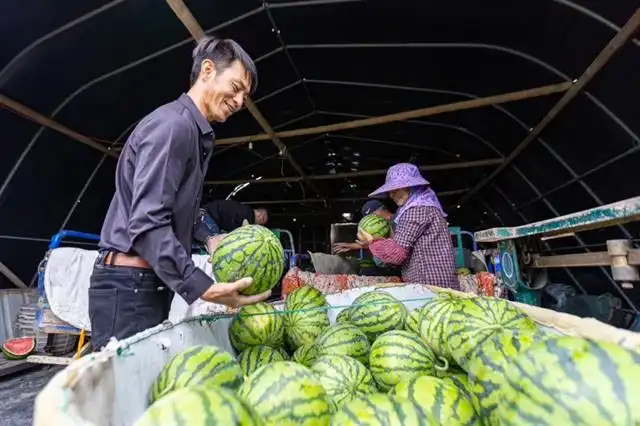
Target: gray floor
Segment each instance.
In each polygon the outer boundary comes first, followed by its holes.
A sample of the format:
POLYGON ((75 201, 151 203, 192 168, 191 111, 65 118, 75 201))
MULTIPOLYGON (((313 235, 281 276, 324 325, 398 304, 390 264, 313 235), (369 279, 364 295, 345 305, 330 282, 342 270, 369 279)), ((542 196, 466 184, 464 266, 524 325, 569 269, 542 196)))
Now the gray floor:
POLYGON ((0 425, 5 426, 32 426, 33 407, 34 401, 37 394, 56 373, 63 368, 59 366, 43 367, 38 366, 36 368, 0 378, 0 425))

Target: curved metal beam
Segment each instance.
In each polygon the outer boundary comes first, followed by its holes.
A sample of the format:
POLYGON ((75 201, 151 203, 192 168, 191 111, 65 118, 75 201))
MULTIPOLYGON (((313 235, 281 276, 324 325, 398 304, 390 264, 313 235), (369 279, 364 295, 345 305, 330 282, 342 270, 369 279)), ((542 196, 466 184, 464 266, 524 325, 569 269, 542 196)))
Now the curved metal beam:
POLYGON ((15 56, 11 60, 11 61, 0 70, 0 86, 3 86, 11 76, 12 68, 20 62, 26 55, 46 41, 74 27, 79 24, 84 22, 97 15, 108 10, 117 5, 124 2, 126 0, 114 0, 67 23, 40 37, 23 49, 15 56))

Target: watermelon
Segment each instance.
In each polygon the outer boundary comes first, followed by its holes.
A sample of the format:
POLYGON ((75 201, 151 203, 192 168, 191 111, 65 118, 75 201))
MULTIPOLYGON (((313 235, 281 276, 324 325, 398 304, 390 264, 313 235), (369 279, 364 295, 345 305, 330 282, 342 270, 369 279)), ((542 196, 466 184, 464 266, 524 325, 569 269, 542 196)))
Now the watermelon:
POLYGON ((24 359, 34 352, 36 346, 36 342, 35 338, 31 337, 25 337, 23 338, 15 338, 9 339, 4 342, 2 346, 2 351, 5 357, 9 360, 20 360, 24 359))
POLYGON ((501 396, 496 411, 496 417, 501 425, 536 426, 555 425, 589 426, 594 425, 640 425, 640 405, 637 400, 640 393, 640 354, 609 342, 599 342, 577 337, 562 336, 550 338, 530 346, 507 364, 500 391, 501 396))
POLYGON ((534 332, 538 330, 534 321, 525 313, 514 305, 505 300, 487 297, 474 297, 461 300, 459 302, 449 317, 445 333, 446 343, 454 360, 468 372, 470 357, 473 350, 493 335, 496 330, 509 329, 529 330, 534 332))
POLYGON ((271 289, 277 284, 282 275, 284 267, 284 253, 282 245, 277 237, 269 229, 259 225, 248 225, 236 229, 226 235, 211 257, 212 270, 217 282, 228 283, 250 276, 254 281, 250 286, 240 292, 245 295, 255 295, 271 289))
POLYGON ((329 399, 317 376, 308 368, 290 361, 283 361, 265 365, 254 372, 245 382, 238 393, 268 424, 282 426, 324 426, 329 424, 331 415, 329 399))
POLYGON ((238 361, 244 375, 248 376, 260 367, 273 362, 289 360, 289 358, 286 352, 280 348, 274 348, 264 345, 250 347, 242 351, 238 357, 238 361))
POLYGON ((283 346, 284 342, 284 331, 282 314, 277 311, 273 306, 267 303, 262 302, 256 304, 242 307, 238 313, 233 319, 230 328, 230 340, 233 346, 237 351, 241 351, 249 347, 261 345, 266 345, 275 348, 279 348, 283 346))
POLYGON ((420 334, 421 309, 415 309, 409 313, 405 322, 404 329, 408 331, 412 332, 420 336, 420 334))
POLYGON ((429 418, 433 418, 440 424, 450 426, 481 426, 482 422, 475 411, 471 402, 467 397, 457 386, 432 376, 420 376, 401 382, 392 389, 391 394, 399 398, 405 399, 416 403, 429 418))
POLYGON ((400 382, 422 375, 434 375, 437 370, 446 370, 448 366, 446 360, 441 359, 443 365, 438 365, 438 359, 432 350, 414 333, 403 330, 392 330, 379 336, 371 347, 369 362, 370 369, 381 391, 387 391, 400 382))
POLYGON ((421 338, 426 342, 437 355, 448 360, 449 365, 453 365, 455 362, 452 357, 446 342, 446 334, 449 317, 459 301, 459 299, 450 294, 440 293, 425 304, 420 310, 420 320, 419 325, 421 338))
POLYGON ((349 321, 349 308, 346 308, 342 310, 338 314, 336 318, 336 324, 341 324, 348 323, 349 321))
POLYGON ((141 417, 135 422, 133 426, 211 426, 215 425, 234 426, 264 426, 264 423, 257 413, 233 392, 225 388, 201 386, 191 386, 174 391, 151 405, 141 417))
POLYGON ((390 235, 391 226, 389 221, 382 217, 374 214, 371 214, 364 217, 359 221, 358 225, 358 229, 363 231, 374 237, 386 238, 390 235))
POLYGON ((325 329, 317 338, 315 344, 318 356, 329 355, 345 355, 350 356, 367 365, 369 356, 370 343, 367 337, 360 329, 353 325, 347 323, 325 329))
POLYGON ((452 374, 442 378, 445 383, 449 383, 457 387, 461 391, 462 391, 467 398, 473 403, 474 409, 478 406, 471 393, 469 379, 466 373, 460 373, 458 374, 452 374))
POLYGON ((326 308, 327 304, 325 297, 319 290, 308 286, 304 286, 295 290, 286 298, 285 305, 286 312, 284 316, 285 338, 288 346, 291 350, 295 350, 302 345, 313 343, 319 334, 330 325, 326 308))
POLYGON ((377 290, 365 293, 357 297, 349 309, 349 322, 357 327, 364 332, 368 339, 372 342, 381 334, 388 331, 403 328, 408 313, 406 308, 403 304, 390 294, 386 292, 377 290))
POLYGON ((545 334, 540 332, 509 330, 498 330, 492 336, 473 351, 469 365, 469 382, 467 386, 476 410, 486 424, 498 424, 494 414, 501 396, 500 385, 506 367, 518 354, 537 342, 545 339, 545 334))
POLYGON ((328 396, 332 411, 337 411, 341 406, 359 396, 369 394, 377 393, 378 389, 370 372, 362 363, 353 358, 343 355, 326 355, 318 358, 311 368, 317 375, 328 396))
POLYGON ((243 382, 244 378, 239 364, 232 355, 214 346, 199 345, 190 347, 176 354, 164 367, 152 385, 149 396, 149 401, 153 403, 169 393, 187 386, 201 385, 206 386, 217 386, 236 390, 243 382))
POLYGON ((359 397, 345 404, 331 419, 331 426, 440 426, 434 419, 426 417, 425 414, 418 405, 411 401, 386 394, 378 393, 359 397))
POLYGON ((292 356, 292 361, 296 362, 305 366, 310 367, 315 361, 317 357, 317 350, 314 344, 304 344, 295 351, 292 356))

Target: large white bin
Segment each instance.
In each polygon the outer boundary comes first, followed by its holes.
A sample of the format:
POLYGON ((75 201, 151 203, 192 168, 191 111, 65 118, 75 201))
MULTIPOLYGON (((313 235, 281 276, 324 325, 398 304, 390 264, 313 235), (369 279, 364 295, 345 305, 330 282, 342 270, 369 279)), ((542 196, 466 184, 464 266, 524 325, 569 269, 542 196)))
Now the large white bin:
MULTIPOLYGON (((163 367, 176 353, 189 346, 200 344, 212 344, 234 354, 227 332, 231 321, 231 316, 194 317, 174 325, 164 324, 145 331, 120 342, 113 342, 99 353, 89 355, 73 363, 53 377, 36 399, 34 421, 34 426, 130 426, 146 411, 148 390, 163 367)), ((384 289, 406 304, 409 311, 423 305, 434 294, 422 285, 409 285, 384 289)), ((374 288, 366 287, 326 296, 328 303, 336 308, 328 311, 330 320, 333 324, 337 315, 344 307, 350 305, 357 296, 374 288)), ((276 305, 280 310, 282 305, 276 305)))

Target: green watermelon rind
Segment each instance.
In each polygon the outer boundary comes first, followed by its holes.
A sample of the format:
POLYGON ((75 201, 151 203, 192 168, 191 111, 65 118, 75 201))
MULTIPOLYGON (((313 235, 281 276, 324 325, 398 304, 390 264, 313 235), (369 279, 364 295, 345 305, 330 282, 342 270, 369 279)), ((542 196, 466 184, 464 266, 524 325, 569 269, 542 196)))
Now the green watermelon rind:
POLYGON ((269 229, 259 225, 248 225, 237 229, 226 235, 211 257, 212 272, 217 282, 228 283, 247 277, 253 278, 253 283, 241 292, 244 295, 253 295, 262 293, 275 287, 282 275, 284 268, 284 250, 280 241, 269 229))
POLYGON ((152 384, 149 393, 149 402, 153 403, 160 400, 165 396, 179 389, 189 386, 201 385, 206 386, 217 386, 227 388, 235 391, 243 384, 244 378, 240 365, 231 354, 213 345, 196 345, 187 348, 176 354, 163 368, 152 384))
POLYGON ((357 297, 349 309, 348 318, 348 322, 356 326, 365 333, 368 339, 372 342, 380 335, 388 331, 404 328, 405 321, 408 315, 408 312, 404 304, 387 292, 379 290, 375 290, 363 294, 357 297))
POLYGON ((26 358, 35 351, 36 346, 36 342, 35 338, 31 337, 24 337, 22 338, 15 338, 9 339, 4 342, 2 346, 2 351, 5 357, 9 360, 21 360, 26 358), (21 343, 29 340, 30 345, 27 351, 23 350, 19 352, 15 349, 11 349, 12 344, 16 344, 21 343))
POLYGON ((358 229, 360 229, 375 237, 387 238, 389 236, 391 228, 389 221, 380 216, 373 214, 371 214, 364 217, 359 221, 358 225, 358 229))
POLYGON ((189 421, 190 413, 198 419, 207 419, 209 424, 257 426, 265 426, 263 421, 255 410, 235 394, 232 390, 219 387, 191 386, 174 391, 151 405, 134 424, 134 426, 155 426, 159 425, 174 426, 193 423, 189 421))

